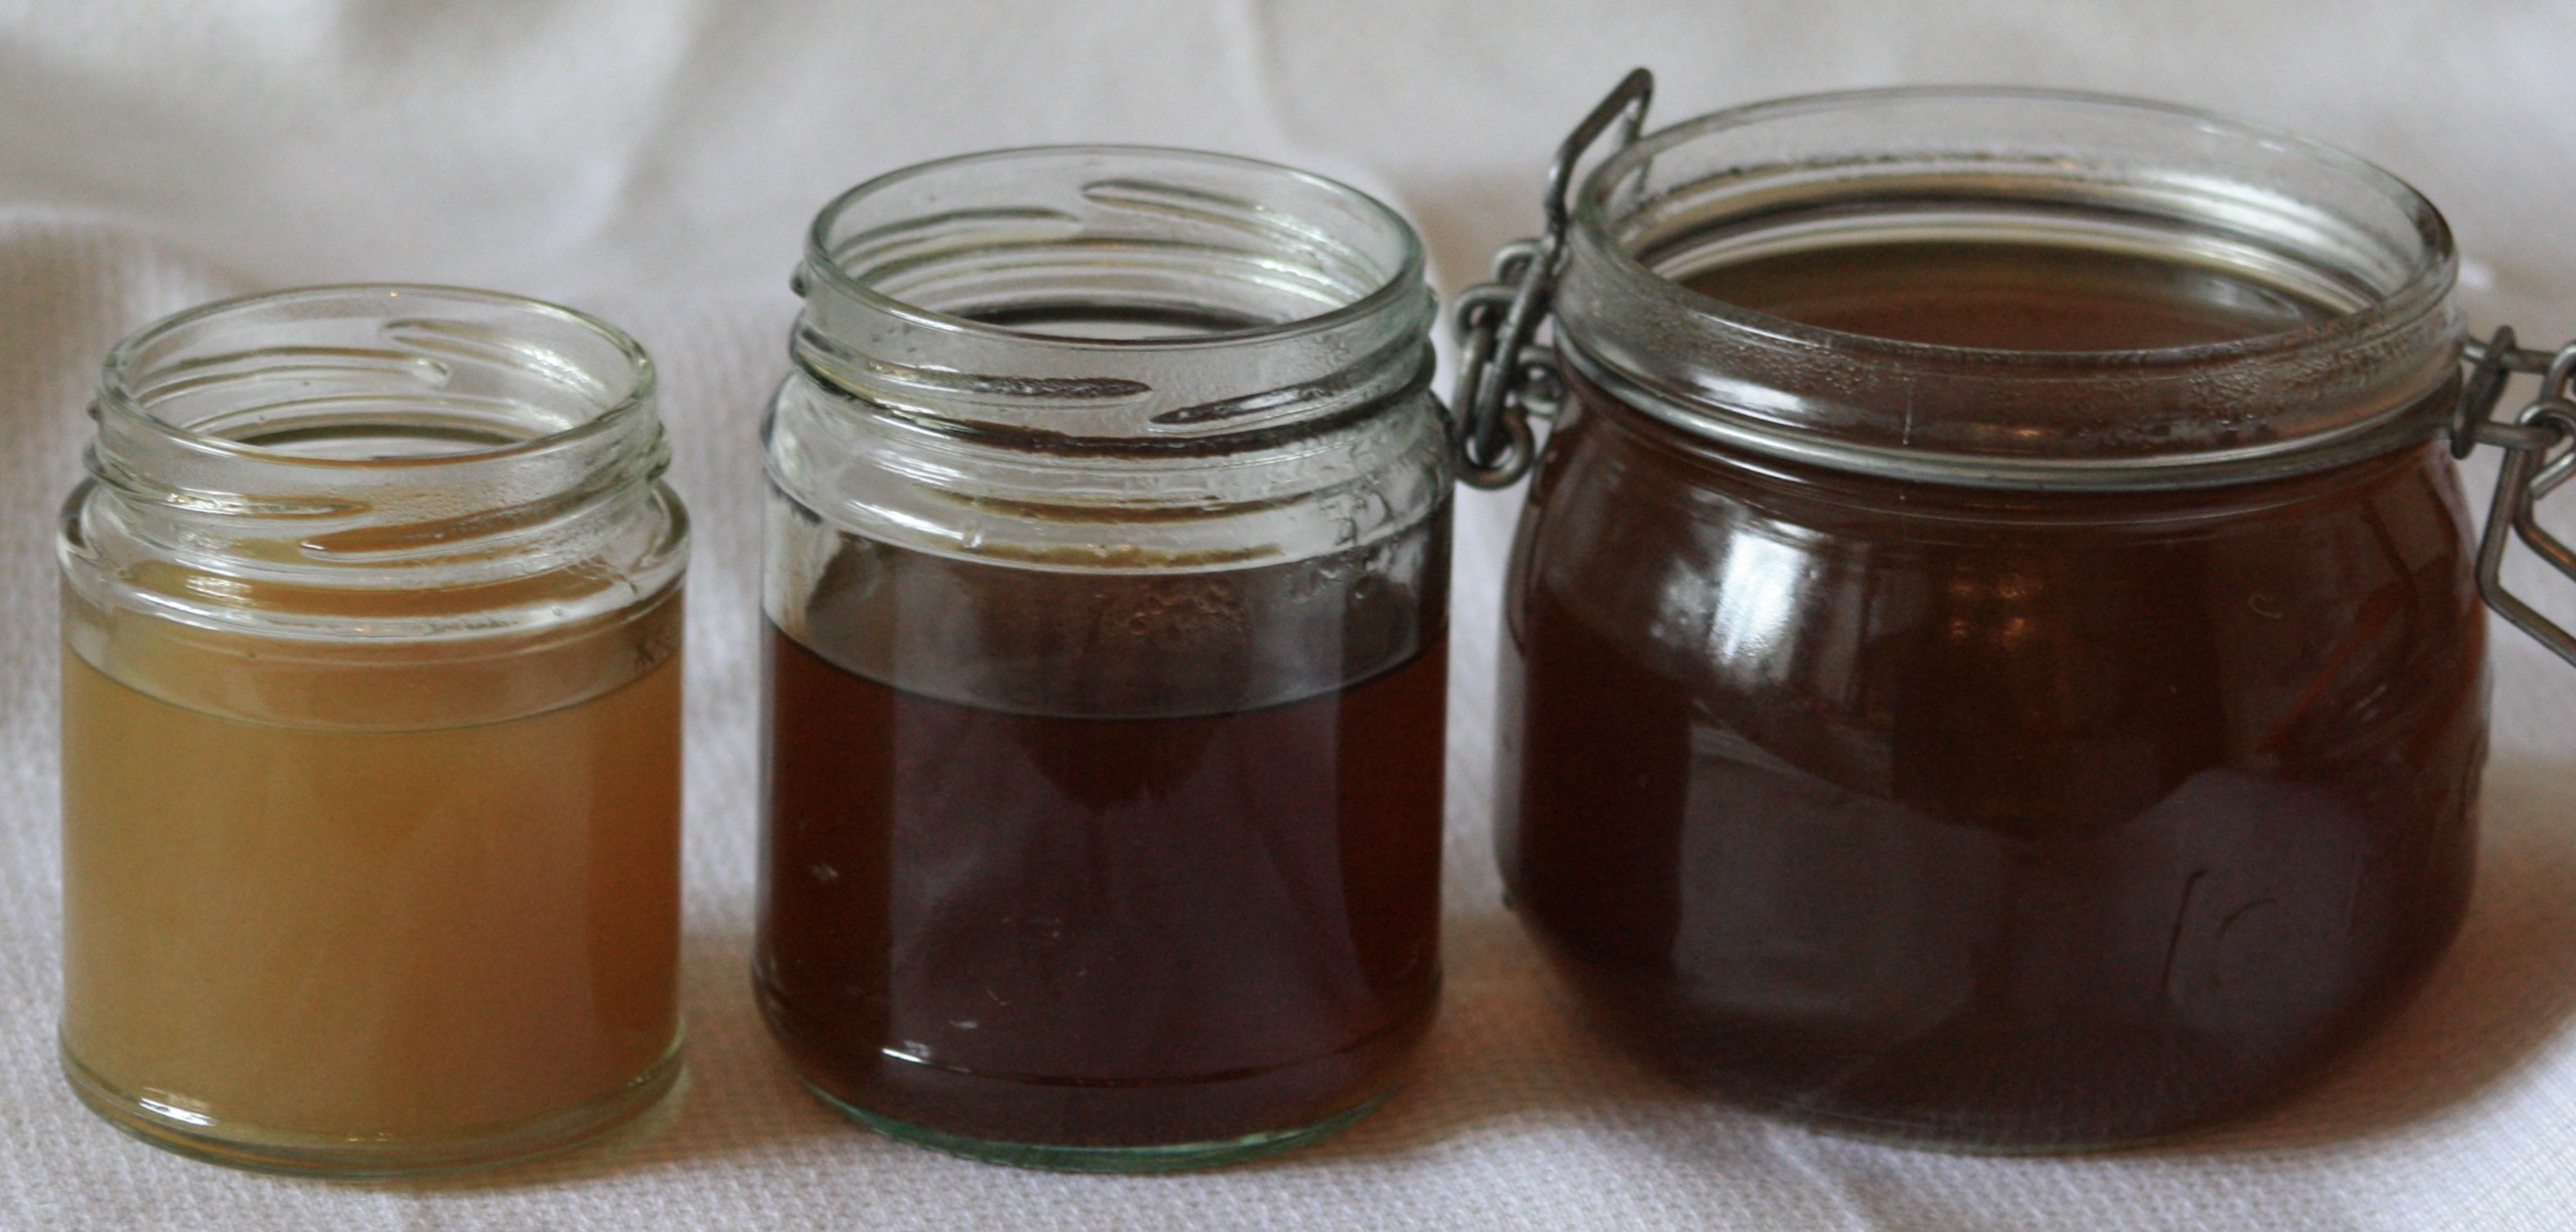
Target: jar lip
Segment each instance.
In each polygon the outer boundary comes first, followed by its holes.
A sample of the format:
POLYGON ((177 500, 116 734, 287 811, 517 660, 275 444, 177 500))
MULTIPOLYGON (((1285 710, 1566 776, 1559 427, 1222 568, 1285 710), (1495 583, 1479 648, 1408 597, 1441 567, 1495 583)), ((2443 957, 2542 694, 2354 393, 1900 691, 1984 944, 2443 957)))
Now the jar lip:
POLYGON ((2015 370, 2054 378, 2111 364, 2135 375, 2254 359, 2376 333, 2433 309, 2448 295, 2456 275, 2456 251, 2447 222, 2428 198, 2401 178, 2357 155, 2284 129, 2179 104, 2098 92, 2014 86, 1932 85, 1822 92, 1761 101, 1682 120, 1643 136, 1596 166, 1584 179, 1572 214, 1573 226, 1616 265, 1618 275, 1661 283, 1693 310, 1763 340, 1895 365, 1973 367, 1984 375, 2009 377, 2015 370), (1651 269, 1613 235, 1605 211, 1614 186, 1660 153, 1709 134, 1778 119, 1849 109, 1921 102, 1986 102, 2011 100, 2183 121, 2293 152, 2368 183, 2401 209, 2415 228, 2422 247, 2401 284, 2350 311, 2301 327, 2238 339, 2166 347, 2073 351, 1967 347, 1914 341, 1815 326, 1747 308, 1685 286, 1651 269))
POLYGON ((1108 143, 1013 146, 909 164, 864 181, 833 198, 817 214, 808 231, 803 269, 820 276, 834 291, 909 324, 997 342, 1037 343, 1070 351, 1125 354, 1187 352, 1299 338, 1324 333, 1384 313, 1409 300, 1423 280, 1426 258, 1418 232, 1398 212, 1374 195, 1327 176, 1263 159, 1180 147, 1108 143), (971 166, 1086 156, 1118 157, 1231 168, 1303 183, 1358 206, 1399 240, 1401 257, 1393 270, 1367 293, 1320 313, 1271 324, 1151 338, 1090 338, 1017 329, 928 308, 875 290, 831 257, 831 229, 850 207, 875 194, 910 181, 971 166))
POLYGON ((369 471, 473 465, 560 451, 618 431, 639 416, 650 416, 659 376, 648 352, 628 333, 586 312, 531 297, 460 286, 420 283, 338 283, 252 293, 209 302, 164 317, 128 334, 106 356, 93 412, 192 451, 266 465, 369 471), (186 328, 244 311, 334 300, 393 300, 407 295, 434 302, 462 303, 543 317, 567 324, 608 344, 628 367, 632 384, 618 397, 572 425, 520 440, 432 454, 347 458, 298 453, 199 431, 153 414, 131 381, 145 350, 186 328))

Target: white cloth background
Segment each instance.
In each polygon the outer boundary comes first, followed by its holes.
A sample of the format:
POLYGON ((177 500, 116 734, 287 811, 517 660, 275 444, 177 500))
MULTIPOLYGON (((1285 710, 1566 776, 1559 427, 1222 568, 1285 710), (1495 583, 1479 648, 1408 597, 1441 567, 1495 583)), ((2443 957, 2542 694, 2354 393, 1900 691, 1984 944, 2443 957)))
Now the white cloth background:
POLYGON ((1285 1228, 2164 1229, 2576 1229, 2576 676, 2501 627, 2484 873, 2466 932, 2423 1000, 2330 1082, 2275 1113, 2167 1148, 2059 1159, 1915 1153, 1792 1130, 1687 1097, 1596 1046, 1498 902, 1484 828, 1496 579, 1515 497, 1465 500, 1458 557, 1446 1009, 1416 1078, 1380 1115, 1326 1146, 1262 1165, 1174 1178, 1068 1178, 966 1164, 860 1133, 803 1097, 763 1036, 746 989, 753 834, 753 622, 758 405, 783 367, 788 275, 812 211, 840 188, 908 161, 991 146, 1071 140, 1159 141, 1274 157, 1383 190, 1429 235, 1444 292, 1477 278, 1493 245, 1532 227, 1542 158, 1590 101, 1632 63, 1660 70, 1662 120, 1771 95, 1872 84, 1980 80, 2159 95, 2308 131, 2394 168, 2447 208, 2468 254, 2471 317, 2553 343, 2576 331, 2576 5, 2563 0, 1957 0, 1669 0, 1605 7, 1531 0, 963 0, 906 6, 824 0, 0 0, 0 1227, 323 1229, 1285 1228), (132 326, 212 296, 305 282, 377 278, 478 284, 565 300, 627 326, 659 357, 682 489, 700 519, 691 621, 686 1007, 693 1037, 690 1087, 647 1126, 586 1150, 493 1173, 425 1183, 346 1185, 235 1174, 144 1148, 83 1113, 54 1073, 58 948, 52 519, 89 427, 80 412, 104 349, 132 326))

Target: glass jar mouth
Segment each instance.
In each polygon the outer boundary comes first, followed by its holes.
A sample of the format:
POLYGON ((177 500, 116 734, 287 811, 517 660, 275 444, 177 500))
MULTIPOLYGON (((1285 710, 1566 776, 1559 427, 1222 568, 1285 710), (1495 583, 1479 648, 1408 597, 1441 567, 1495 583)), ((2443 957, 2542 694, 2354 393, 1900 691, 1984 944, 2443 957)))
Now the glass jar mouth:
POLYGON ((1427 330, 1434 314, 1419 239, 1393 210, 1351 186, 1260 160, 1159 147, 1057 146, 964 155, 895 171, 850 190, 819 214, 794 286, 805 299, 790 349, 803 377, 847 400, 850 412, 894 417, 921 430, 983 440, 998 448, 1045 453, 1223 453, 1274 437, 1307 433, 1396 402, 1432 369, 1427 330))
MULTIPOLYGON (((826 204, 810 227, 795 290, 810 297, 814 279, 863 306, 912 325, 974 339, 1108 354, 1199 351, 1315 336, 1386 314, 1419 293, 1426 257, 1412 227, 1376 197, 1329 177, 1258 159, 1182 148, 1109 144, 1017 147, 959 155, 903 167, 858 184, 826 204), (1094 337, 1025 328, 943 308, 881 289, 888 269, 961 252, 982 232, 996 241, 1032 248, 1077 235, 1082 221, 1063 208, 1033 202, 1016 206, 981 205, 956 210, 897 210, 871 227, 847 231, 860 213, 909 191, 935 202, 946 185, 1026 173, 1048 189, 1068 186, 1057 174, 1088 163, 1116 164, 1120 171, 1070 185, 1086 202, 1168 223, 1177 217, 1274 243, 1347 275, 1318 297, 1319 310, 1275 319, 1219 324, 1149 337, 1094 337), (1343 232, 1292 215, 1269 202, 1139 178, 1157 170, 1302 192, 1312 204, 1345 212, 1338 221, 1361 227, 1367 252, 1343 232)), ((1284 258, 1274 257, 1271 274, 1295 279, 1284 258)))
MULTIPOLYGON (((1826 92, 1758 102, 1682 121, 1646 135, 1602 162, 1584 179, 1571 223, 1630 274, 1672 283, 1701 311, 1765 338, 1914 364, 1966 363, 1984 368, 2081 369, 2116 364, 2132 369, 2188 366, 2298 348, 2328 339, 2367 333, 2392 318, 2420 313, 2448 296, 2457 273, 2453 236, 2438 210, 2412 186, 2373 163, 2330 145, 2281 129, 2182 105, 2104 93, 2020 87, 1926 86, 1826 92), (2418 245, 2394 281, 2348 303, 2333 318, 2294 329, 2217 342, 2168 346, 2075 350, 2039 350, 1948 345, 1833 329, 1777 316, 1690 289, 1646 259, 1610 219, 1618 187, 1659 155, 1706 136, 1786 120, 1915 103, 2016 103, 2178 122, 2306 160, 2375 189, 2409 222, 2418 245)), ((2259 208, 2259 202, 2239 200, 2239 208, 2259 208)), ((2227 191, 2210 181, 2198 187, 2227 191)), ((2187 186, 2158 185, 2170 193, 2187 186)), ((2186 204, 2169 198, 2168 209, 2186 204)))
POLYGON ((1821 465, 1978 486, 2163 487, 2237 481, 2384 451, 2439 430, 2426 408, 2456 374, 2461 328, 2450 294, 2458 265, 2447 225, 2427 199, 2389 173, 2320 142, 2187 108, 2086 93, 2011 88, 1928 87, 1821 94, 1755 104, 1685 121, 1645 136, 1595 167, 1578 191, 1556 304, 1557 340, 1570 365, 1610 395, 1704 436, 1821 465), (1690 288, 1683 280, 1739 260, 1887 241, 1988 242, 2087 249, 2213 272, 2317 305, 2325 314, 2286 328, 2210 341, 2116 349, 2020 350, 1888 337, 1796 321, 1690 288))
POLYGON ((358 284, 294 289, 211 303, 145 326, 110 351, 92 412, 98 429, 84 460, 90 476, 66 500, 57 547, 68 581, 94 603, 135 609, 203 628, 383 645, 396 642, 555 635, 674 583, 686 563, 686 514, 661 480, 670 456, 656 411, 654 365, 632 337, 588 315, 523 297, 455 287, 358 284))
POLYGON ((109 351, 93 411, 107 436, 145 438, 199 457, 307 473, 476 467, 571 451, 651 425, 658 374, 647 352, 628 334, 589 314, 544 301, 469 288, 425 284, 336 284, 251 294, 193 307, 135 331, 109 351), (379 452, 364 443, 373 431, 379 452))

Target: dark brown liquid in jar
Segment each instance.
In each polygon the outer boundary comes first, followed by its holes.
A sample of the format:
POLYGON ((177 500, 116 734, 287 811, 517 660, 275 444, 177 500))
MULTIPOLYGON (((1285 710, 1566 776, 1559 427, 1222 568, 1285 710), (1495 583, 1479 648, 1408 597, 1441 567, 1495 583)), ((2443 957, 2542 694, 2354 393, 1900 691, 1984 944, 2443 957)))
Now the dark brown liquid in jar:
POLYGON ((1387 592, 1369 570, 1341 557, 1210 573, 1104 574, 970 563, 850 540, 802 616, 811 646, 773 625, 769 633, 766 891, 757 978, 772 1025, 808 1082, 848 1107, 967 1139, 1071 1148, 1213 1142, 1312 1125, 1380 1098, 1428 1022, 1436 995, 1445 641, 1420 625, 1421 597, 1387 592), (920 689, 897 688, 846 665, 909 639, 920 689), (1250 690, 1239 709, 1174 708, 1165 699, 1225 695, 1237 680, 1250 690))
MULTIPOLYGON (((2285 1090, 2395 1009, 2455 932, 2468 888, 2484 730, 2483 622, 2465 564, 2467 523, 2448 462, 2429 444, 2310 475, 2183 492, 1972 491, 1757 460, 1680 432, 1584 385, 1534 484, 1509 594, 1499 825, 1511 892, 1611 1030, 1664 1070, 1766 1108, 1861 1131, 2010 1147, 2080 1146, 2156 1136, 2241 1110, 2285 1090)), ((2226 341, 2327 320, 2327 308, 2220 269, 2040 245, 1920 243, 1803 254, 1699 274, 1687 285, 1737 304, 1815 325, 1948 345, 2066 352, 2226 341)))
POLYGON ((2333 318, 2331 307, 2224 270, 2128 252, 2009 243, 1927 240, 1850 245, 1765 256, 1718 267, 1684 280, 1684 285, 1713 298, 1805 324, 1849 333, 1953 347, 2030 351, 2117 351, 2224 343, 2292 330, 2333 318))

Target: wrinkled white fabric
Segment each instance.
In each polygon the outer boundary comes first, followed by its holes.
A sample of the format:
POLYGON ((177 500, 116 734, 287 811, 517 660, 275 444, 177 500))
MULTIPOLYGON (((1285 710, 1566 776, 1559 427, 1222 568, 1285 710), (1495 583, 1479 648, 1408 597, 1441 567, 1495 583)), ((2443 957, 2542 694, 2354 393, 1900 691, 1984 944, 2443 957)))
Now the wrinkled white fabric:
POLYGON ((265 1229, 1357 1229, 2571 1229, 2576 1215, 2576 675, 2501 625, 2483 873, 2466 932, 2422 999, 2325 1086, 2262 1118, 2168 1147, 2086 1157, 1999 1158, 1920 1153, 1811 1134, 1710 1105, 1648 1077, 1589 1038, 1498 898, 1485 831, 1497 578, 1516 497, 1467 496, 1458 531, 1445 1011, 1417 1075, 1379 1115, 1324 1147, 1228 1172, 1163 1178, 1057 1177, 962 1163, 860 1133, 805 1098, 764 1038, 746 988, 753 835, 757 408, 783 367, 788 273, 813 210, 848 184, 913 160, 999 145, 1105 139, 1205 146, 1301 163, 1384 191, 1425 228, 1446 291, 1477 278, 1494 244, 1532 228, 1541 161, 1568 124, 1632 63, 1661 70, 1663 119, 1769 95, 1904 81, 2002 81, 2146 93, 2277 123, 2353 148, 2408 177, 2446 207, 2470 257, 2463 295, 2475 321, 2553 342, 2575 333, 2576 8, 2557 0, 2130 0, 1753 0, 1619 5, 1111 0, 909 5, 753 0, 236 0, 0 0, 0 1227, 265 1229), (571 301, 633 330, 661 362, 680 487, 699 519, 690 635, 686 973, 692 1075, 681 1099, 611 1142, 524 1166, 433 1182, 345 1185, 238 1174, 144 1148, 84 1113, 54 1073, 58 954, 52 511, 76 476, 95 367, 117 336, 159 315, 224 293, 360 278, 480 284, 571 301))

